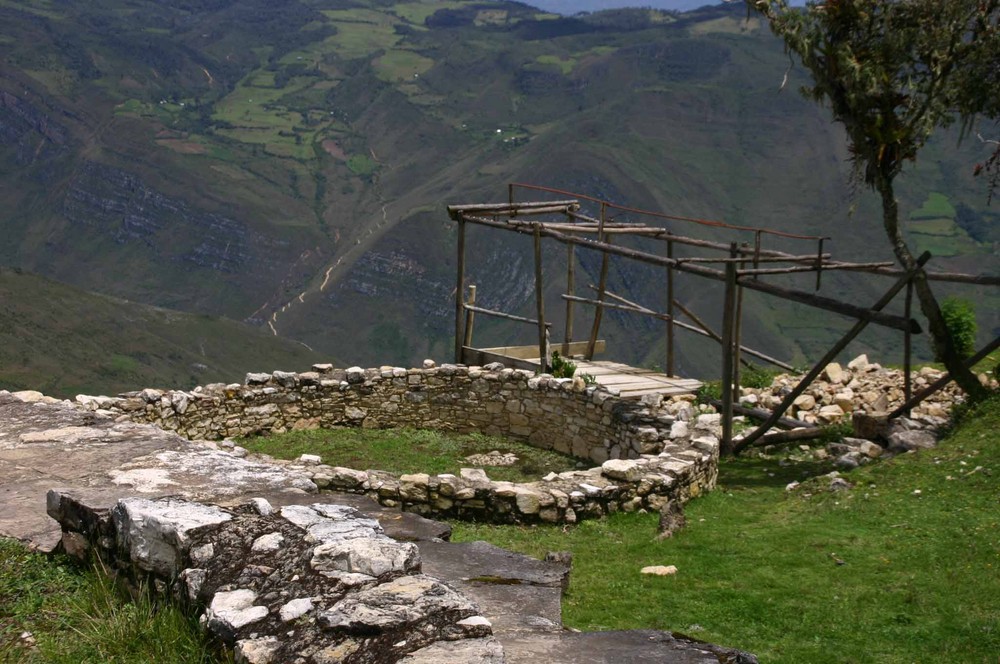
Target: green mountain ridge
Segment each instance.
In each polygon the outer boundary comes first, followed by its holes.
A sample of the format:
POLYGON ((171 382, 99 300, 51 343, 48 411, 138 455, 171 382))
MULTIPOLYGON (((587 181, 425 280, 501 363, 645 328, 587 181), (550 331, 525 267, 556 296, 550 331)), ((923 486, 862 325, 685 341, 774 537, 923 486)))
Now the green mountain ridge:
MULTIPOLYGON (((537 182, 649 209, 832 236, 828 246, 839 259, 889 259, 872 195, 852 191, 843 135, 824 112, 794 93, 802 74, 793 68, 787 90, 777 92, 789 62, 764 26, 739 7, 713 7, 683 14, 627 9, 565 19, 516 3, 464 1, 314 0, 192 0, 74 3, 45 0, 0 0, 0 206, 1 260, 87 289, 170 308, 242 319, 362 366, 449 357, 454 283, 454 229, 444 215, 444 204, 503 199, 510 181, 537 182)), ((934 267, 997 273, 997 212, 986 206, 984 187, 969 174, 983 147, 948 135, 934 142, 903 183, 901 195, 907 214, 921 210, 933 192, 946 197, 955 214, 931 220, 914 217, 914 242, 935 252, 934 267)), ((528 241, 476 231, 470 238, 471 278, 487 306, 530 314, 534 297, 528 241)), ((797 361, 812 358, 843 324, 815 311, 749 295, 745 328, 750 346, 797 361)), ((617 360, 662 365, 662 326, 613 313, 603 329, 617 360)), ((612 289, 654 307, 663 300, 662 274, 613 261, 612 289)), ((824 275, 823 294, 873 302, 884 288, 877 280, 824 275)), ((719 317, 720 289, 681 280, 680 298, 708 320, 719 317)), ((696 376, 718 371, 710 343, 682 338, 681 369, 696 376)), ((531 330, 484 321, 476 326, 482 343, 531 343, 531 330)), ((964 290, 979 302, 983 331, 1000 328, 1000 300, 988 289, 964 290)), ((900 339, 874 331, 859 348, 894 352, 900 339)), ((581 255, 582 281, 597 279, 597 257, 581 255)), ((565 270, 562 250, 546 253, 547 274, 565 270)), ((546 306, 558 311, 560 286, 550 278, 546 306)), ((697 236, 722 240, 721 234, 696 230, 697 236)))
POLYGON ((0 268, 0 390, 36 389, 50 396, 73 398, 76 394, 112 394, 149 387, 185 389, 213 382, 241 382, 246 372, 268 370, 307 370, 312 363, 334 361, 295 342, 277 338, 251 326, 224 319, 148 306, 87 292, 22 271, 0 268))

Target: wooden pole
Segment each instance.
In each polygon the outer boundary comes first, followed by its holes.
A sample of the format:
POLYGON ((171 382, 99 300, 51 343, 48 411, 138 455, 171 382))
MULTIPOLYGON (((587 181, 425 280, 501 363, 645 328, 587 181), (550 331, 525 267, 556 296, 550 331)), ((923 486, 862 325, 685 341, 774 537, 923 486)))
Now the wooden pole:
POLYGON ((454 338, 455 348, 455 362, 461 364, 463 360, 462 353, 462 344, 463 336, 462 332, 463 314, 463 303, 465 279, 465 243, 466 223, 464 217, 460 216, 457 221, 458 225, 457 252, 457 269, 455 299, 456 306, 455 311, 455 334, 454 338))
POLYGON ((536 307, 538 324, 540 368, 542 373, 547 372, 549 367, 549 359, 547 355, 546 330, 544 312, 544 292, 542 278, 542 258, 540 224, 536 224, 534 235, 535 284, 536 298, 536 307))
MULTIPOLYGON (((734 389, 739 389, 741 372, 741 356, 740 351, 741 347, 742 325, 743 288, 737 284, 735 314, 733 352, 734 352, 733 375, 734 389)), ((743 253, 747 250, 748 246, 745 242, 741 247, 743 253)), ((745 261, 739 262, 739 269, 745 268, 745 261)), ((734 249, 731 253, 732 257, 736 257, 735 244, 734 249)))
POLYGON ((828 434, 824 429, 816 427, 804 428, 767 434, 761 437, 754 442, 754 446, 761 446, 771 444, 780 444, 790 442, 820 438, 828 434))
MULTIPOLYGON (((730 262, 726 267, 726 274, 722 326, 722 369, 721 373, 722 389, 722 424, 723 434, 721 444, 721 452, 729 455, 733 450, 732 430, 733 424, 733 401, 734 351, 733 347, 734 335, 734 314, 737 283, 736 278, 736 265, 730 262)), ((736 250, 736 246, 734 242, 731 249, 736 250)))
POLYGON ((469 307, 474 307, 476 303, 476 285, 469 285, 469 295, 467 303, 469 306, 465 307, 466 313, 465 320, 464 347, 473 347, 473 334, 475 310, 469 307))
MULTIPOLYGON (((798 396, 802 393, 823 370, 869 323, 869 319, 861 319, 847 332, 799 382, 773 411, 770 417, 753 432, 743 439, 732 451, 737 454, 766 432, 787 410, 798 396)), ((909 271, 899 280, 872 306, 872 310, 878 311, 885 307, 910 281, 913 277, 931 257, 930 252, 924 252, 917 260, 913 269, 909 271)))
MULTIPOLYGON (((909 329, 904 331, 904 403, 908 403, 912 397, 911 355, 912 335, 909 329)), ((905 310, 904 314, 907 318, 911 317, 912 302, 913 294, 913 285, 912 280, 907 285, 905 301, 905 310)), ((908 408, 905 412, 907 417, 911 416, 908 408)))
MULTIPOLYGON (((519 316, 471 305, 465 305, 465 309, 486 315, 514 321, 526 323, 535 326, 539 324, 539 320, 519 316)), ((545 323, 546 327, 550 327, 552 323, 545 323)))
MULTIPOLYGON (((675 361, 674 338, 675 329, 674 322, 674 271, 672 267, 668 265, 667 270, 667 314, 670 318, 667 322, 667 363, 666 372, 668 376, 675 376, 675 361)), ((668 239, 667 246, 667 254, 668 258, 673 259, 674 255, 674 245, 672 241, 668 239)))
MULTIPOLYGON (((565 294, 560 295, 564 300, 578 302, 602 308, 607 308, 636 313, 646 315, 660 320, 667 321, 669 317, 665 314, 655 312, 644 307, 638 307, 631 303, 625 304, 617 304, 610 302, 587 298, 565 294)), ((609 297, 612 297, 609 292, 609 297)))
MULTIPOLYGON (((593 359, 594 352, 603 314, 603 307, 596 307, 590 337, 588 341, 587 352, 585 357, 589 361, 593 359)), ((609 262, 609 255, 606 250, 602 252, 602 259, 598 290, 598 300, 603 301, 605 298, 605 294, 609 262)), ((601 244, 610 244, 610 237, 605 236, 604 229, 606 207, 602 202, 600 214, 600 229, 598 237, 601 244)))
MULTIPOLYGON (((563 348, 562 352, 564 356, 569 354, 569 345, 572 341, 573 337, 573 327, 574 303, 571 299, 566 301, 566 316, 564 340, 563 348)), ((575 295, 575 245, 571 244, 567 244, 567 292, 571 295, 575 295)))
MULTIPOLYGON (((768 410, 757 408, 753 408, 734 403, 733 408, 734 413, 747 416, 760 421, 764 421, 772 414, 768 410)), ((782 417, 775 422, 775 426, 785 429, 812 428, 816 428, 816 425, 792 418, 786 418, 782 417)), ((708 402, 716 408, 721 410, 722 404, 720 400, 710 399, 708 402)))
MULTIPOLYGON (((681 303, 679 301, 674 303, 678 309, 692 320, 703 332, 704 336, 708 336, 722 345, 722 337, 710 327, 701 319, 681 303)), ((794 367, 762 354, 746 347, 741 347, 741 350, 781 367, 789 371, 793 371, 794 367)), ((747 360, 742 360, 744 363, 749 364, 747 360)), ((677 324, 682 325, 679 321, 677 324)))

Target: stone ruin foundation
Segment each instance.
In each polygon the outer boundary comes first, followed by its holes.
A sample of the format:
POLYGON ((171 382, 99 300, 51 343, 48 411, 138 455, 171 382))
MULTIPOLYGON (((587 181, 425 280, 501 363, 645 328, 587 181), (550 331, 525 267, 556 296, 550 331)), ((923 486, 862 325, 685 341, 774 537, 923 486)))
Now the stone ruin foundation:
POLYGON ((366 495, 382 504, 430 516, 505 523, 570 523, 619 511, 658 510, 671 499, 684 501, 714 487, 718 471, 719 415, 696 413, 692 395, 677 396, 665 405, 623 400, 601 387, 492 365, 483 368, 447 365, 420 369, 393 368, 337 370, 328 365, 316 365, 306 373, 248 373, 244 384, 215 384, 184 391, 144 390, 115 397, 77 397, 82 407, 137 422, 151 423, 190 439, 214 440, 259 433, 277 433, 297 429, 344 426, 372 428, 407 427, 499 435, 592 461, 594 468, 549 475, 537 482, 519 483, 492 481, 482 469, 464 469, 460 475, 394 474, 381 471, 326 466, 313 459, 291 467, 306 473, 320 489, 366 495))
MULTIPOLYGON (((115 397, 79 397, 74 405, 38 396, 0 394, 0 450, 11 450, 40 477, 14 480, 8 493, 12 502, 33 509, 41 487, 48 487, 46 513, 57 522, 59 548, 80 558, 99 556, 110 568, 190 606, 214 636, 234 648, 239 662, 449 663, 586 662, 755 662, 753 655, 654 630, 590 633, 566 631, 561 624, 561 596, 568 584, 569 562, 535 560, 482 542, 450 543, 450 527, 421 515, 440 515, 500 522, 569 522, 621 510, 655 509, 669 499, 684 500, 714 486, 718 457, 718 416, 699 414, 687 398, 662 405, 623 401, 602 389, 498 367, 445 366, 411 370, 395 368, 337 370, 320 364, 307 373, 249 374, 244 384, 204 386, 188 392, 147 390, 115 397), (404 475, 250 457, 225 437, 297 428, 344 425, 369 427, 406 426, 499 434, 591 459, 596 466, 521 484, 491 481, 480 471, 466 468, 460 476, 404 475), (44 477, 49 473, 67 479, 61 486, 44 477)), ((50 541, 40 521, 22 526, 28 540, 50 541)), ((25 537, 13 521, 0 521, 0 532, 25 537)))

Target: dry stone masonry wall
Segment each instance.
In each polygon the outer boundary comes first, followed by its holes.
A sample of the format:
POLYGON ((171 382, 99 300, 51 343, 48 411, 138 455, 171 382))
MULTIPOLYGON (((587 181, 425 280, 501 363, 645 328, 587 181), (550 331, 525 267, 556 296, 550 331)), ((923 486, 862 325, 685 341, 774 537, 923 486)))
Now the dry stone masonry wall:
POLYGON ((251 664, 278 662, 369 664, 385 662, 442 661, 458 663, 503 664, 503 648, 492 635, 492 626, 472 600, 439 580, 421 573, 421 554, 416 544, 388 538, 378 522, 347 506, 318 503, 274 508, 263 498, 229 508, 172 498, 128 498, 119 500, 112 510, 95 510, 76 500, 70 492, 50 491, 48 513, 62 524, 66 534, 82 540, 75 552, 91 551, 132 579, 152 578, 159 587, 170 589, 178 600, 196 609, 209 632, 236 651, 236 661, 251 664))
POLYGON ((591 469, 549 475, 535 483, 493 482, 481 469, 463 469, 460 476, 415 474, 396 476, 388 472, 332 467, 308 457, 297 464, 321 489, 368 495, 382 504, 424 514, 498 522, 573 522, 618 511, 658 509, 671 499, 685 500, 713 487, 717 476, 719 415, 697 413, 692 396, 676 397, 664 404, 621 400, 599 386, 586 386, 582 380, 557 379, 495 364, 482 367, 443 364, 440 368, 429 362, 423 368, 335 369, 329 365, 316 365, 306 373, 248 373, 244 384, 209 385, 186 392, 148 389, 115 397, 77 397, 82 407, 139 422, 149 422, 195 440, 324 427, 349 426, 380 428, 404 426, 506 436, 601 464, 591 469))

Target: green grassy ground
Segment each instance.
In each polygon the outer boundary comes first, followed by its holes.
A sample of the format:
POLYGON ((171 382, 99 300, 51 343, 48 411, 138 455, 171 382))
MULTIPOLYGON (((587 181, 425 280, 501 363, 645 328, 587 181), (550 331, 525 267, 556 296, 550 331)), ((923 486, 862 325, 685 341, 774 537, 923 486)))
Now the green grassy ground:
POLYGON ((845 474, 853 489, 831 492, 828 478, 818 477, 787 493, 786 483, 829 470, 814 464, 779 464, 778 459, 740 459, 723 461, 718 490, 687 505, 687 527, 667 541, 655 542, 657 515, 622 514, 603 521, 589 521, 569 529, 546 527, 497 527, 454 523, 455 541, 482 539, 536 556, 552 550, 570 550, 575 554, 571 586, 564 603, 564 622, 578 629, 660 628, 684 632, 703 639, 750 650, 767 662, 995 662, 1000 648, 1000 494, 1000 449, 995 431, 1000 427, 1000 399, 981 404, 947 440, 934 450, 902 456, 845 474), (652 577, 639 575, 641 566, 677 565, 676 576, 652 577))
POLYGON ((402 429, 377 430, 344 428, 291 432, 265 437, 246 438, 240 443, 249 450, 285 459, 293 459, 304 453, 320 455, 326 464, 361 469, 376 469, 399 473, 423 472, 430 474, 450 473, 457 474, 460 468, 471 466, 463 457, 497 450, 503 453, 512 452, 520 459, 514 466, 484 467, 491 480, 526 481, 537 480, 549 472, 559 472, 575 468, 576 460, 554 452, 537 449, 515 441, 478 434, 458 435, 426 430, 402 429))
POLYGON ((99 571, 83 571, 64 558, 52 559, 30 552, 16 541, 0 539, 0 661, 14 663, 57 663, 132 664, 143 662, 190 664, 220 661, 218 655, 206 642, 196 622, 171 605, 158 606, 143 593, 134 597, 99 571), (29 631, 36 644, 34 648, 24 648, 21 634, 29 631))

